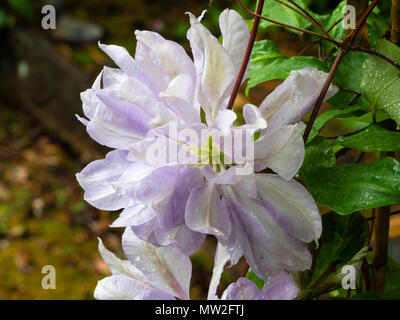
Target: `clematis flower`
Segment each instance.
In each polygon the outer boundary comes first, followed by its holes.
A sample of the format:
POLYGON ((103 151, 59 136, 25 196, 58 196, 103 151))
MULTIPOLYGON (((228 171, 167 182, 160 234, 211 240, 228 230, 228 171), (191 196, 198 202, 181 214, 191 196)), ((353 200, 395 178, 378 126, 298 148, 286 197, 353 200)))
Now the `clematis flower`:
MULTIPOLYGON (((223 39, 222 45, 193 15, 189 14, 191 26, 187 34, 192 49, 193 61, 181 46, 150 31, 136 31, 137 45, 135 58, 131 57, 124 48, 111 45, 99 45, 115 62, 119 69, 105 67, 91 89, 82 93, 83 109, 86 118, 78 117, 86 127, 89 135, 98 142, 114 149, 102 160, 93 161, 76 176, 85 193, 85 200, 99 209, 108 210, 124 209, 112 226, 129 228, 140 238, 158 247, 175 245, 188 256, 197 250, 208 233, 216 236, 229 255, 231 264, 235 264, 243 254, 253 270, 260 278, 277 275, 285 271, 305 270, 311 266, 311 257, 305 244, 318 239, 321 233, 321 220, 316 204, 306 189, 293 178, 302 164, 304 156, 304 145, 301 135, 304 125, 300 120, 314 104, 328 74, 311 68, 295 71, 263 101, 260 107, 245 105, 243 109, 245 125, 235 127, 236 114, 226 108, 245 50, 249 35, 248 27, 239 14, 232 10, 225 10, 220 17, 220 26, 223 39), (168 147, 162 158, 149 156, 149 151, 160 145, 168 147), (276 174, 254 174, 266 168, 272 169, 276 174), (254 147, 253 157, 242 156, 254 147), (187 139, 194 132, 199 139, 187 139), (184 154, 183 161, 176 154, 184 154)), ((331 87, 326 97, 331 97, 338 89, 331 87)))
MULTIPOLYGON (((174 246, 162 247, 156 247, 135 236, 131 229, 127 228, 123 236, 123 247, 128 256, 129 260, 121 260, 106 248, 99 238, 99 251, 111 270, 112 275, 99 281, 94 294, 95 298, 101 300, 158 300, 189 299, 189 286, 192 268, 189 258, 174 246)), ((283 273, 275 277, 271 278, 261 291, 254 283, 245 278, 241 278, 226 289, 222 295, 221 300, 287 300, 295 298, 298 294, 299 290, 288 274, 283 273)))

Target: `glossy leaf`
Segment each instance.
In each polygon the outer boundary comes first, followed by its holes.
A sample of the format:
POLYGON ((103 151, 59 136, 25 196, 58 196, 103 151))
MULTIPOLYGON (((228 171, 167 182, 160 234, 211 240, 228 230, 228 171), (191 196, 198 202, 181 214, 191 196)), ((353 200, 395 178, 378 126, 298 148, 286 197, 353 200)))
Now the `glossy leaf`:
MULTIPOLYGON (((263 16, 274 20, 280 22, 296 27, 304 29, 310 28, 312 24, 306 19, 301 16, 289 8, 274 0, 266 0, 263 9, 262 14, 263 16)), ((277 24, 275 24, 264 20, 260 20, 260 27, 264 29, 277 24)), ((302 8, 306 8, 306 3, 302 0, 296 0, 296 3, 302 7, 302 8)), ((299 32, 289 28, 284 28, 289 31, 294 32, 299 32)), ((312 15, 317 16, 317 15, 308 10, 312 15)))
POLYGON ((305 175, 312 174, 311 172, 317 167, 331 167, 336 166, 336 159, 329 141, 321 136, 317 136, 311 142, 307 143, 306 148, 305 158, 301 169, 301 173, 305 175))
POLYGON ((329 167, 313 166, 311 170, 303 170, 302 173, 311 192, 311 193, 318 204, 327 206, 339 213, 345 215, 359 210, 389 205, 394 205, 400 203, 400 163, 393 158, 388 157, 370 164, 349 164, 329 167))
MULTIPOLYGON (((326 15, 320 16, 321 22, 322 22, 322 26, 326 31, 340 19, 344 17, 342 12, 343 8, 346 4, 346 0, 339 3, 339 4, 332 12, 332 13, 326 15)), ((341 41, 346 35, 346 31, 343 27, 341 22, 337 23, 329 32, 329 35, 334 39, 337 41, 341 41)), ((326 47, 330 49, 334 47, 334 45, 327 41, 322 42, 326 47)))
POLYGON ((340 137, 335 141, 335 145, 340 145, 340 146, 367 152, 392 151, 400 151, 400 132, 393 132, 386 129, 380 126, 375 124, 371 124, 360 132, 347 136, 340 137))
MULTIPOLYGON (((361 92, 361 75, 360 70, 364 62, 367 58, 368 54, 361 52, 348 52, 345 56, 341 62, 335 74, 334 78, 334 82, 343 88, 352 90, 356 92, 361 92)), ((334 107, 343 107, 349 103, 356 95, 353 93, 340 90, 335 96, 328 100, 329 104, 334 107)), ((369 101, 362 96, 357 99, 357 100, 353 105, 365 109, 370 105, 369 101)))
MULTIPOLYGON (((361 88, 362 92, 373 106, 378 110, 382 110, 398 123, 400 123, 400 83, 399 70, 384 60, 376 56, 370 55, 363 64, 361 72, 362 77, 361 88)), ((400 63, 400 48, 386 39, 382 39, 377 42, 376 51, 397 62, 400 63)))
POLYGON ((357 106, 353 106, 342 109, 332 109, 328 110, 317 117, 314 123, 309 136, 308 141, 314 140, 313 139, 329 120, 336 118, 343 119, 341 118, 346 118, 354 116, 360 116, 361 114, 365 114, 365 112, 361 111, 359 107, 357 106))
POLYGON ((248 75, 249 80, 247 86, 249 88, 253 87, 262 82, 276 79, 285 80, 292 70, 297 70, 309 67, 313 67, 326 72, 329 71, 327 63, 314 57, 295 56, 290 58, 280 53, 275 44, 268 40, 265 40, 255 43, 255 48, 251 57, 251 62, 248 75))

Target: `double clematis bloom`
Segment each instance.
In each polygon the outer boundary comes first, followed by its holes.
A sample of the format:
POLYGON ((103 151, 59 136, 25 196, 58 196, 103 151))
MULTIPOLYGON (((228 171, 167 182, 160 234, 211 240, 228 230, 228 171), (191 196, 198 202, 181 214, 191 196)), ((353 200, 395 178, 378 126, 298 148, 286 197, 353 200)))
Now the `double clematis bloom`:
MULTIPOLYGON (((261 278, 280 275, 284 271, 307 270, 311 265, 311 257, 305 244, 318 239, 321 233, 321 218, 314 200, 304 187, 293 179, 304 159, 304 144, 301 135, 304 125, 301 120, 314 104, 328 74, 311 68, 295 71, 263 101, 259 108, 250 104, 243 106, 244 125, 235 127, 236 114, 226 108, 249 38, 248 26, 236 11, 226 10, 220 15, 220 27, 223 39, 222 44, 189 12, 191 26, 187 34, 192 49, 193 61, 181 46, 150 31, 136 31, 137 45, 134 59, 122 47, 100 44, 101 48, 111 57, 119 68, 104 68, 91 89, 82 93, 84 118, 78 117, 94 140, 115 150, 108 153, 105 159, 92 162, 76 176, 85 191, 85 200, 97 208, 105 210, 124 210, 112 226, 125 227, 141 239, 156 247, 176 246, 186 255, 190 255, 198 249, 207 234, 216 236, 223 251, 223 266, 229 259, 233 265, 244 255, 252 270, 261 278), (261 173, 266 168, 272 169, 276 174, 261 173), (160 158, 160 146, 167 147, 160 158)), ((185 288, 178 292, 164 291, 179 298, 187 298, 185 288)), ((230 288, 232 292, 247 284, 247 280, 241 280, 230 288)), ((326 96, 326 100, 336 93, 337 89, 331 86, 326 96)))
MULTIPOLYGON (((96 299, 105 300, 171 300, 176 299, 189 300, 189 286, 192 268, 189 258, 174 246, 162 247, 156 247, 149 243, 136 237, 131 229, 127 228, 123 235, 122 244, 129 260, 121 260, 108 250, 107 250, 99 238, 99 250, 104 260, 110 268, 112 275, 101 280, 96 287, 94 295, 96 299)), ((298 296, 299 290, 288 273, 282 273, 274 277, 270 278, 261 291, 252 281, 245 278, 239 278, 237 282, 228 286, 221 296, 221 300, 289 300, 298 296)), ((214 293, 213 298, 217 298, 214 293)))

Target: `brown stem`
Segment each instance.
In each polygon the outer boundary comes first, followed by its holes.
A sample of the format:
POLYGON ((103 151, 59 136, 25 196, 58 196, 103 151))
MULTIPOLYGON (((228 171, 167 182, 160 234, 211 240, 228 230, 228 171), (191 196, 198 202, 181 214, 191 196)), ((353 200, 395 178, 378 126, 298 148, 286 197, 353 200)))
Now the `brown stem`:
MULTIPOLYGON (((389 229, 390 225, 391 207, 389 206, 383 206, 376 209, 376 215, 374 221, 374 243, 372 261, 372 289, 379 294, 383 294, 385 290, 386 266, 388 251, 389 229)), ((392 120, 387 121, 382 124, 385 128, 392 131, 396 129, 396 123, 392 120)), ((386 155, 390 157, 394 157, 394 152, 387 152, 386 155)))
POLYGON ((258 17, 260 19, 276 24, 280 26, 289 28, 300 32, 309 34, 331 42, 332 43, 336 46, 342 45, 338 42, 324 35, 321 35, 317 33, 304 29, 292 26, 281 22, 264 17, 259 14, 253 12, 248 9, 240 0, 236 0, 237 2, 242 8, 245 12, 254 17, 258 17))
POLYGON ((315 105, 312 112, 310 119, 307 124, 303 137, 304 142, 306 143, 312 127, 318 114, 323 101, 326 94, 332 81, 334 75, 341 61, 345 55, 346 52, 342 49, 340 48, 337 56, 331 68, 327 78, 321 91, 318 97, 315 105))
POLYGON ((390 206, 386 206, 377 208, 375 220, 374 233, 374 245, 372 261, 372 290, 376 291, 379 294, 383 294, 385 289, 386 266, 388 249, 388 239, 390 219, 390 206))
POLYGON ((390 40, 394 43, 400 45, 400 0, 392 0, 391 13, 391 35, 390 40))
MULTIPOLYGON (((244 74, 246 71, 254 44, 259 25, 260 19, 261 18, 255 17, 252 29, 244 57, 243 58, 241 66, 231 95, 226 109, 232 109, 235 100, 240 88, 244 74)), ((264 4, 264 0, 260 0, 256 10, 257 14, 261 14, 264 4)))
POLYGON ((367 259, 364 257, 362 265, 362 270, 365 282, 365 287, 366 291, 369 291, 371 288, 371 283, 369 270, 368 266, 367 259))
POLYGON ((353 51, 359 51, 368 53, 376 56, 382 59, 391 64, 395 67, 400 71, 400 64, 383 55, 376 51, 363 47, 359 45, 354 44, 349 46, 349 49, 353 51))
POLYGON ((357 22, 368 7, 369 0, 347 0, 347 5, 352 5, 356 10, 356 20, 357 22))
POLYGON ((321 40, 314 40, 316 41, 312 41, 307 44, 297 55, 297 56, 301 56, 303 54, 309 49, 313 47, 315 45, 319 43, 320 43, 321 40))
MULTIPOLYGON (((390 215, 390 216, 395 215, 400 213, 400 210, 396 210, 398 211, 391 212, 390 215)), ((365 219, 368 221, 373 220, 376 218, 372 216, 365 219)))
POLYGON ((301 10, 302 11, 300 11, 286 3, 280 0, 274 0, 277 2, 285 6, 298 14, 310 22, 322 32, 327 37, 331 39, 330 35, 329 35, 319 23, 305 10, 299 5, 293 1, 289 0, 286 0, 289 2, 294 5, 301 10))
POLYGON ((349 44, 353 44, 354 41, 362 27, 366 21, 368 17, 371 13, 377 4, 379 0, 373 0, 371 4, 364 12, 361 17, 357 22, 356 28, 351 32, 347 43, 349 44))

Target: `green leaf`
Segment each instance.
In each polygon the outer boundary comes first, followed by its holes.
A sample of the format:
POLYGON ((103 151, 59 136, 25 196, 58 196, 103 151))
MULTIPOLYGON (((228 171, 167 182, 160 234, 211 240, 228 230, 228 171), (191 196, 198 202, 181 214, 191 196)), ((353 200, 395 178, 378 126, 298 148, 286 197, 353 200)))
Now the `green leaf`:
POLYGON ((334 145, 338 145, 366 152, 393 151, 400 151, 400 132, 393 132, 386 129, 380 126, 375 124, 371 124, 360 132, 347 136, 340 137, 335 141, 334 145))
MULTIPOLYGON (((310 28, 312 24, 306 19, 301 16, 289 8, 274 0, 266 0, 263 9, 262 14, 264 17, 296 27, 304 29, 310 28)), ((260 20, 260 27, 264 29, 276 24, 264 20, 260 20)), ((296 3, 302 7, 302 8, 306 8, 306 3, 302 0, 296 0, 296 3)), ((298 32, 298 31, 288 28, 284 28, 291 32, 298 32)), ((317 15, 308 10, 309 13, 316 17, 317 15)))
POLYGON ((264 281, 256 276, 252 270, 250 268, 246 275, 246 278, 250 280, 255 283, 260 290, 262 290, 264 285, 264 281))
POLYGON ((314 198, 319 205, 324 205, 329 207, 340 214, 346 215, 359 210, 389 205, 394 205, 400 203, 400 163, 393 158, 388 157, 370 164, 349 164, 331 167, 313 166, 311 170, 303 170, 302 173, 311 192, 314 198))
MULTIPOLYGON (((367 58, 368 54, 361 52, 348 52, 345 56, 339 66, 335 74, 334 79, 334 83, 338 84, 340 87, 352 90, 357 92, 361 92, 361 73, 359 72, 364 62, 367 58)), ((355 97, 355 93, 353 93, 340 90, 335 96, 328 100, 329 104, 334 107, 343 107, 348 103, 355 97)), ((366 109, 370 104, 365 98, 361 96, 354 104, 354 106, 357 106, 362 109, 366 109)))
POLYGON ((300 172, 306 174, 314 169, 314 167, 331 167, 336 166, 336 159, 329 141, 321 136, 317 136, 311 142, 307 143, 306 148, 305 158, 300 172))
POLYGON ((327 63, 314 57, 310 57, 296 56, 289 58, 281 54, 281 56, 274 52, 259 54, 254 51, 251 58, 251 62, 248 75, 249 80, 247 86, 249 88, 253 87, 263 82, 276 79, 283 80, 287 78, 292 70, 298 70, 307 67, 313 67, 326 72, 328 71, 328 67, 327 63), (272 56, 276 55, 276 57, 272 56), (267 57, 271 56, 271 58, 267 57))
MULTIPOLYGON (((363 94, 377 110, 382 110, 398 123, 400 123, 400 83, 399 70, 384 60, 376 56, 370 55, 363 64, 361 72, 362 77, 361 90, 363 94)), ((400 63, 400 48, 393 43, 385 39, 382 39, 377 42, 376 51, 397 62, 400 63)))
MULTIPOLYGON (((326 31, 340 19, 344 17, 342 11, 345 5, 346 5, 346 1, 343 1, 339 3, 339 4, 332 12, 332 13, 326 15, 320 16, 322 26, 326 31)), ((330 36, 337 41, 341 41, 346 35, 346 31, 343 28, 341 21, 334 27, 333 27, 329 33, 330 36)), ((323 41, 324 46, 328 48, 328 49, 335 48, 333 44, 327 41, 323 41)))
POLYGON ((374 12, 373 12, 368 16, 367 23, 370 29, 371 29, 375 31, 380 37, 383 37, 384 35, 390 28, 384 17, 374 12))
POLYGON ((354 116, 359 116, 365 112, 362 112, 358 106, 350 106, 352 107, 347 107, 343 109, 332 109, 328 110, 317 117, 314 123, 307 141, 310 141, 314 139, 314 138, 318 133, 324 126, 328 121, 334 118, 340 118, 338 119, 346 118, 354 116))
POLYGON ((29 19, 33 19, 35 16, 35 11, 31 1, 29 0, 7 0, 7 1, 12 8, 21 14, 25 17, 29 19))
POLYGON ((308 275, 309 281, 308 288, 314 287, 318 284, 324 287, 331 285, 332 287, 340 282, 338 275, 343 265, 354 263, 354 256, 363 248, 368 244, 369 227, 367 221, 360 213, 356 213, 346 216, 340 216, 333 212, 322 215, 322 219, 323 231, 318 248, 313 251, 313 264, 308 275))
POLYGON ((274 59, 280 57, 285 57, 279 50, 274 42, 270 40, 262 40, 254 43, 254 45, 251 56, 251 61, 254 63, 267 62, 271 59, 274 59))

